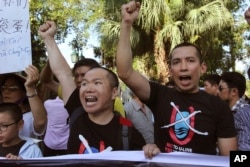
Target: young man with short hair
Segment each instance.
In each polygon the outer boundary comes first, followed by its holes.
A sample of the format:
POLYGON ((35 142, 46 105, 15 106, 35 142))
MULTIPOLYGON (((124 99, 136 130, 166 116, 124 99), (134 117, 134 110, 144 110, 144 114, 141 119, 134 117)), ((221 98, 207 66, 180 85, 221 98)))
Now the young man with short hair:
POLYGON ((97 67, 89 68, 82 78, 80 86, 78 89, 72 77, 71 69, 62 55, 54 39, 54 36, 56 32, 56 27, 55 23, 51 21, 48 21, 39 27, 39 35, 42 37, 47 48, 50 66, 52 71, 59 81, 62 86, 63 100, 70 115, 72 115, 78 111, 78 109, 82 110, 80 115, 74 120, 70 129, 70 134, 68 142, 68 153, 85 153, 96 152, 100 152, 106 149, 110 146, 115 150, 133 150, 137 149, 140 150, 145 143, 143 138, 136 129, 132 127, 130 121, 115 114, 114 109, 114 102, 117 95, 119 85, 117 76, 111 71, 105 68, 97 67), (128 130, 129 132, 126 139, 126 142, 128 138, 128 148, 125 148, 124 140, 123 129, 126 135, 128 130), (86 147, 86 142, 80 142, 83 138, 78 136, 81 135, 86 139, 89 144, 90 148, 86 147), (79 106, 79 105, 74 98, 80 99, 81 103, 80 109, 79 106), (122 128, 127 127, 125 130, 122 128))
POLYGON ((224 72, 221 76, 221 80, 219 84, 219 92, 218 94, 221 99, 227 102, 233 113, 234 117, 234 121, 237 133, 238 149, 244 151, 249 151, 250 149, 250 105, 245 101, 244 96, 246 89, 246 81, 245 77, 241 74, 237 72, 224 72))
POLYGON ((220 76, 217 74, 208 74, 206 75, 205 75, 203 80, 204 84, 204 90, 208 93, 212 95, 216 96, 218 95, 218 91, 220 79, 220 76))
POLYGON ((149 106, 154 114, 155 124, 155 144, 147 145, 144 149, 145 157, 151 157, 159 153, 158 146, 162 152, 172 152, 177 151, 216 155, 216 142, 218 145, 220 155, 229 156, 230 151, 237 150, 236 133, 233 122, 233 116, 228 106, 222 100, 215 96, 210 96, 203 91, 199 90, 199 82, 201 75, 206 72, 206 66, 202 59, 201 52, 195 45, 188 43, 183 43, 176 46, 172 51, 170 55, 170 64, 169 73, 175 84, 175 88, 170 88, 147 80, 144 76, 133 69, 132 64, 132 55, 130 37, 133 25, 139 14, 140 8, 140 2, 135 1, 131 1, 122 6, 122 14, 120 38, 119 38, 116 61, 118 76, 143 102, 149 106))

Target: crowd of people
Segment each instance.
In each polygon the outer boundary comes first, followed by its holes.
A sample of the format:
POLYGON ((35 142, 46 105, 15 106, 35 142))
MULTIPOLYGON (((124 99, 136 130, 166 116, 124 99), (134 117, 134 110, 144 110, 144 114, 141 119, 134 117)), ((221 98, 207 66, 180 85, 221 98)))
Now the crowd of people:
MULTIPOLYGON (((38 33, 44 42, 48 55, 48 59, 40 74, 37 68, 31 65, 25 69, 26 77, 16 73, 0 74, 1 93, 0 114, 0 156, 9 159, 20 159, 71 154, 85 154, 96 153, 108 150, 143 150, 146 158, 151 158, 162 152, 173 152, 177 151, 203 154, 229 156, 231 150, 250 151, 250 108, 249 101, 246 95, 246 78, 238 72, 225 72, 220 75, 206 73, 207 67, 203 60, 201 51, 196 45, 186 42, 178 44, 170 53, 169 73, 172 85, 162 85, 154 81, 150 81, 132 67, 132 55, 130 39, 132 27, 140 12, 140 2, 131 1, 121 7, 121 29, 117 49, 116 60, 117 74, 101 65, 93 59, 85 58, 76 62, 72 70, 60 51, 54 37, 58 28, 54 21, 47 21, 39 27, 38 33), (121 103, 120 94, 119 77, 130 90, 131 100, 125 104, 121 103), (41 90, 37 87, 39 81, 49 93, 49 98, 45 99, 41 97, 41 90), (203 78, 204 90, 200 90, 200 81, 203 74, 207 75, 203 78)), ((250 7, 245 11, 245 19, 250 25, 250 7)))

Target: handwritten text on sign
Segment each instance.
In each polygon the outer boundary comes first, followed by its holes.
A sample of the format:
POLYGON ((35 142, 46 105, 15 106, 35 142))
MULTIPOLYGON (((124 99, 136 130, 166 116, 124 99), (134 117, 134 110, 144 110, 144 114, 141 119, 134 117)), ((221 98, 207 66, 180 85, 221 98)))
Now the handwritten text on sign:
POLYGON ((29 24, 29 0, 1 0, 0 3, 0 74, 5 73, 23 71, 28 65, 32 64, 31 53, 30 25, 29 24))

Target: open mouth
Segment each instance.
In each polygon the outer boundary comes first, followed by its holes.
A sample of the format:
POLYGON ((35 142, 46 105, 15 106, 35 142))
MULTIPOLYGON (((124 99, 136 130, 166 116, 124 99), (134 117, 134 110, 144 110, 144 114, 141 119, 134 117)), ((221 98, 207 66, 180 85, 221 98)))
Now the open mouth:
POLYGON ((191 80, 191 77, 189 76, 182 76, 178 78, 182 81, 191 80))
POLYGON ((85 99, 86 102, 96 102, 97 100, 98 99, 94 96, 86 96, 85 99))

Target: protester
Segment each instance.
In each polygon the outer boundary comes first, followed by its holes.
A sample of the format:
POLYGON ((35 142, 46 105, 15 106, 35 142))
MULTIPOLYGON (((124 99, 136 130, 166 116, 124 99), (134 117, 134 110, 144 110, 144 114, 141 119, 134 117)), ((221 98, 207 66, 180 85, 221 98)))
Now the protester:
POLYGON ((171 88, 149 81, 141 74, 135 71, 132 66, 132 55, 130 39, 131 31, 133 25, 139 14, 140 8, 140 2, 135 1, 131 1, 122 6, 122 16, 121 27, 116 60, 118 76, 139 98, 143 102, 148 105, 154 114, 155 124, 155 145, 147 145, 144 149, 146 157, 151 157, 158 153, 156 144, 162 152, 170 152, 177 151, 207 154, 216 154, 216 145, 217 141, 220 155, 229 156, 230 151, 237 150, 236 132, 234 126, 232 113, 227 105, 218 97, 209 95, 203 91, 199 90, 199 84, 200 76, 206 72, 206 66, 202 59, 200 51, 196 46, 188 43, 183 43, 176 46, 172 51, 169 58, 170 64, 169 73, 175 84, 175 88, 171 88))
POLYGON ((218 95, 218 91, 220 79, 220 76, 217 74, 208 74, 206 75, 205 75, 203 80, 204 84, 204 90, 208 93, 212 95, 216 96, 218 95))
POLYGON ((115 97, 117 96, 119 84, 117 76, 111 71, 105 68, 100 67, 96 67, 89 70, 85 75, 80 88, 80 97, 81 103, 86 112, 83 117, 76 120, 76 124, 71 132, 69 140, 69 151, 73 152, 78 151, 79 147, 81 143, 78 139, 79 133, 83 135, 87 140, 93 152, 101 152, 103 148, 110 146, 115 150, 124 150, 122 143, 122 133, 121 124, 126 125, 131 128, 129 140, 129 150, 141 150, 143 145, 145 145, 145 142, 142 136, 132 125, 129 121, 122 117, 115 114, 113 109, 115 97))
POLYGON ((38 70, 35 66, 31 65, 25 69, 25 73, 28 74, 26 78, 19 74, 14 73, 2 74, 0 76, 1 89, 1 93, 3 98, 3 102, 12 102, 18 104, 22 110, 24 122, 24 126, 22 130, 20 130, 20 135, 28 137, 37 137, 43 135, 46 127, 47 115, 43 104, 38 94, 36 89, 36 85, 39 79, 39 75, 38 70))
POLYGON ((142 135, 143 136, 146 143, 154 143, 154 132, 153 115, 151 110, 143 103, 140 100, 132 91, 130 91, 130 95, 132 98, 129 102, 125 103, 124 107, 126 114, 126 118, 127 118, 132 122, 134 126, 142 135))
POLYGON ((72 95, 80 100, 82 105, 80 113, 71 125, 68 143, 68 153, 84 153, 99 152, 103 151, 111 146, 113 150, 125 150, 124 137, 128 146, 128 150, 141 149, 145 142, 142 136, 136 129, 132 127, 130 121, 115 114, 114 111, 114 101, 117 96, 118 88, 119 84, 117 76, 111 71, 105 68, 100 67, 96 67, 88 70, 83 77, 81 84, 80 91, 76 89, 76 86, 72 77, 71 69, 62 55, 54 39, 54 36, 56 32, 56 26, 54 22, 49 21, 42 25, 41 25, 38 31, 46 46, 48 54, 50 66, 52 71, 62 86, 63 100, 66 105, 66 108, 71 116, 78 111, 79 107, 72 95), (125 126, 128 130, 124 132, 130 132, 123 136, 122 132, 125 126), (130 139, 130 134, 132 134, 130 139))
MULTIPOLYGON (((40 79, 43 84, 47 87, 54 92, 58 94, 59 97, 63 99, 63 95, 66 99, 70 94, 70 98, 74 98, 75 103, 77 107, 81 106, 80 100, 79 97, 79 89, 82 80, 86 72, 91 68, 96 67, 100 67, 100 65, 96 60, 89 58, 85 58, 76 62, 73 67, 71 76, 68 76, 67 81, 65 78, 65 83, 59 84, 56 80, 55 82, 53 74, 50 68, 49 61, 46 63, 41 73, 40 79), (70 81, 74 80, 75 84, 73 86, 71 82, 67 82, 70 81), (62 92, 62 87, 65 91, 66 92, 62 92)), ((125 113, 120 97, 117 96, 115 102, 115 106, 114 104, 115 111, 119 112, 123 117, 125 117, 125 113)))
POLYGON ((226 101, 233 112, 234 117, 234 121, 237 132, 238 149, 242 151, 250 151, 250 105, 246 102, 244 98, 244 94, 246 90, 246 81, 245 77, 241 74, 237 72, 224 72, 221 76, 221 80, 219 84, 219 96, 222 100, 226 101))
POLYGON ((0 106, 0 156, 5 157, 8 159, 16 159, 33 158, 42 157, 42 153, 40 149, 36 143, 31 139, 30 138, 26 138, 24 139, 19 137, 19 132, 23 127, 24 124, 22 111, 18 105, 14 103, 7 102, 5 103, 1 103, 0 106))

